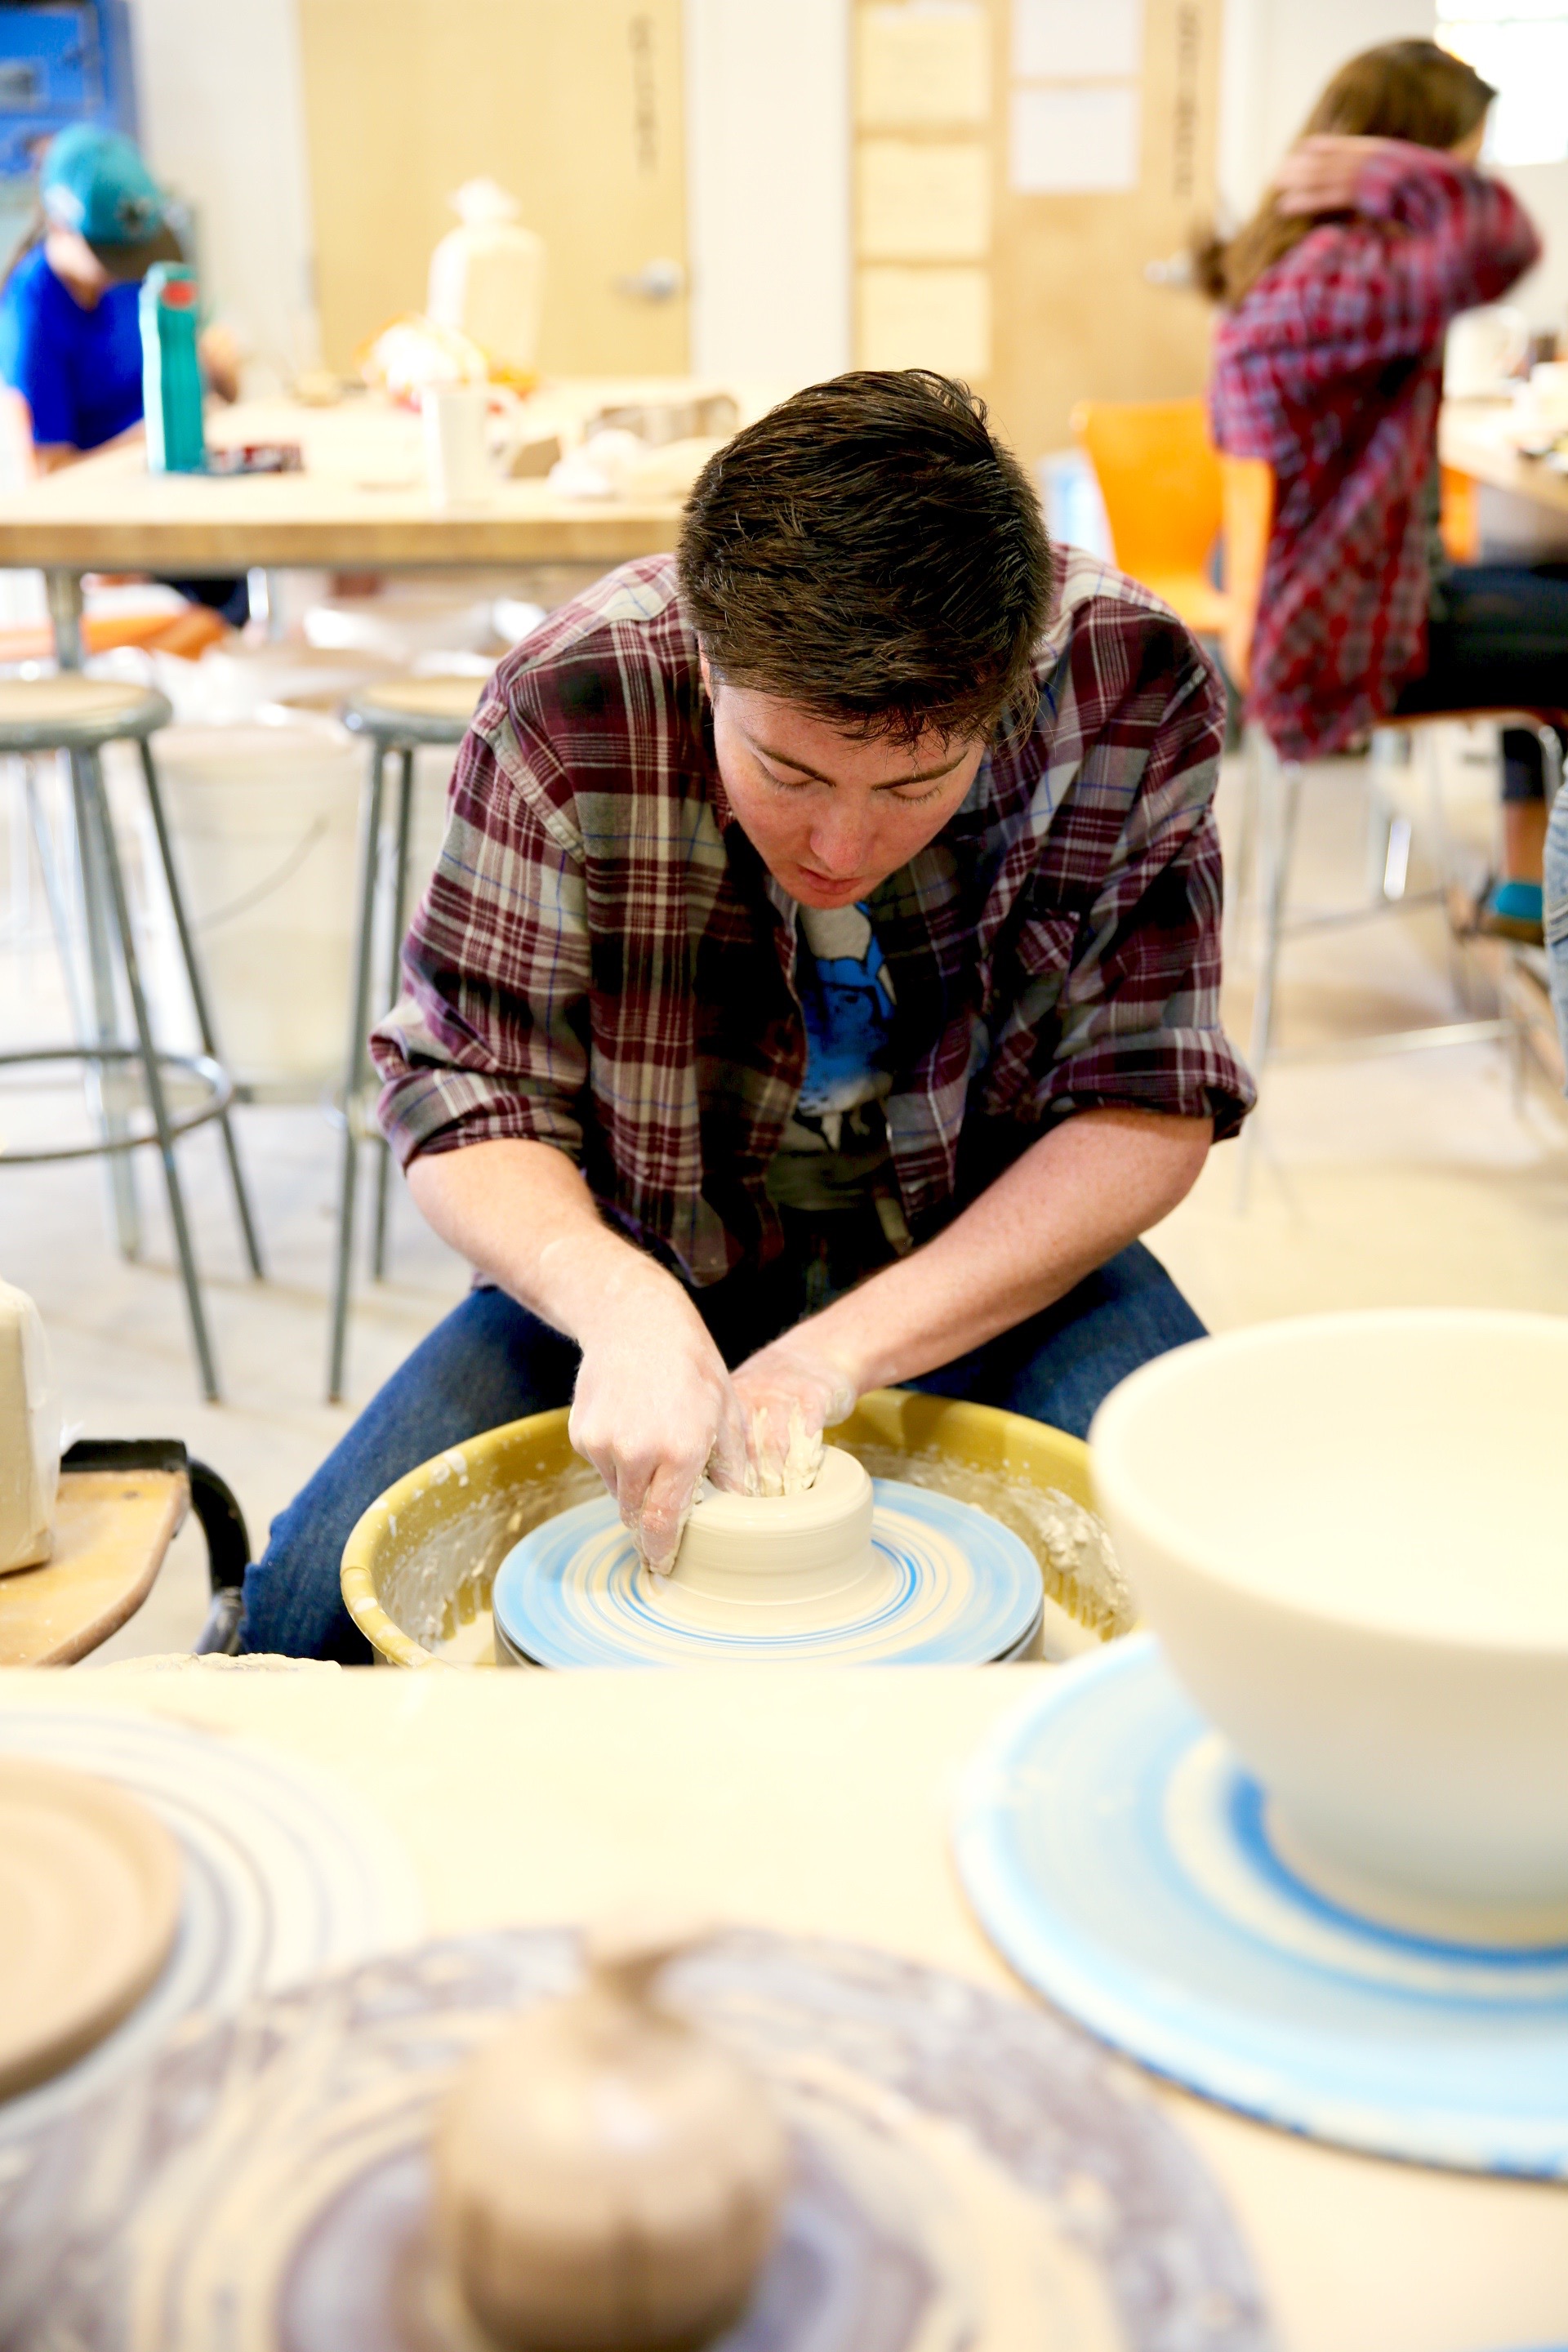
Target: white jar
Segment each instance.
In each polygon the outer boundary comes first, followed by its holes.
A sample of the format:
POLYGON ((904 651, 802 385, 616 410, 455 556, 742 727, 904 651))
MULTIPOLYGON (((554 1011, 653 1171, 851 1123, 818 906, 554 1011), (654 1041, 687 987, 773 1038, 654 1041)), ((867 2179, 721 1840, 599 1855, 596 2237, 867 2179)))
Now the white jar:
POLYGON ((542 237, 518 224, 518 201, 489 179, 476 179, 458 190, 451 200, 461 224, 439 241, 431 257, 426 310, 431 320, 466 335, 483 352, 494 374, 531 375, 536 364, 543 290, 545 249, 542 237))

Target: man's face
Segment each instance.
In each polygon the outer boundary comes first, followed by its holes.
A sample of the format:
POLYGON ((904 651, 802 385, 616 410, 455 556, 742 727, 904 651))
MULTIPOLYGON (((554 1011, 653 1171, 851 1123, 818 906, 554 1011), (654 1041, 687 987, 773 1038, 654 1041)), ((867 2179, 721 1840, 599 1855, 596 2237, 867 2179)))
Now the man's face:
POLYGON ((721 777, 736 819, 776 879, 800 903, 822 909, 860 901, 932 839, 964 801, 985 751, 983 741, 948 740, 927 731, 910 746, 845 734, 795 705, 768 694, 714 683, 704 657, 703 676, 713 704, 715 748, 721 777))

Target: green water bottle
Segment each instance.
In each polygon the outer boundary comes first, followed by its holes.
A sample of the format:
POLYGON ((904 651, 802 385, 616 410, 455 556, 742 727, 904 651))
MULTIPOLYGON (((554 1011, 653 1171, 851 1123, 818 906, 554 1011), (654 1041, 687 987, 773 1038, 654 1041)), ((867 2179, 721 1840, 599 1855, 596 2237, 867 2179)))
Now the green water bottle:
POLYGON ((145 429, 149 469, 161 472, 201 471, 205 460, 202 386, 197 345, 198 301, 195 275, 181 264, 158 264, 149 270, 141 289, 139 315, 142 342, 145 429))

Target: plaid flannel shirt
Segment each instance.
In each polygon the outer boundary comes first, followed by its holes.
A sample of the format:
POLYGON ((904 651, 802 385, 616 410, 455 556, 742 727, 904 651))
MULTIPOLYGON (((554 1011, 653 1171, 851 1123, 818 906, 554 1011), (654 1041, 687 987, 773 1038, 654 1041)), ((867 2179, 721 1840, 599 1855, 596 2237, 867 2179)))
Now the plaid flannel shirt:
POLYGON ((1458 311, 1497 299, 1538 256, 1540 246, 1528 217, 1506 187, 1435 151, 1415 147, 1370 159, 1359 180, 1356 215, 1321 222, 1259 279, 1216 329, 1211 394, 1213 436, 1224 450, 1267 459, 1276 475, 1276 509, 1252 648, 1248 709, 1287 758, 1332 752, 1389 712, 1401 688, 1425 670, 1430 584, 1427 488, 1435 457, 1444 333, 1458 311))
MULTIPOLYGON (((679 609, 672 558, 627 564, 542 624, 497 669, 457 760, 443 849, 404 947, 405 994, 374 1035, 383 1127, 402 1160, 490 1138, 533 1138, 570 1154, 616 1224, 697 1286, 773 1255, 781 1234, 763 1181, 805 1075, 806 1036, 794 986, 797 910, 731 815, 716 767, 695 639, 679 609)), ((961 1147, 984 1128, 997 1168, 1057 1119, 1094 1104, 1210 1117, 1229 1133, 1253 1101, 1252 1085, 1218 1024, 1220 854, 1211 805, 1222 727, 1222 694, 1205 656, 1158 600, 1089 556, 1062 549, 1058 586, 1037 661, 1041 704, 1031 731, 989 752, 964 803, 933 842, 876 888, 869 908, 896 991, 893 1089, 886 1106, 893 1168, 912 1234, 933 1232, 962 1198, 961 1147)))

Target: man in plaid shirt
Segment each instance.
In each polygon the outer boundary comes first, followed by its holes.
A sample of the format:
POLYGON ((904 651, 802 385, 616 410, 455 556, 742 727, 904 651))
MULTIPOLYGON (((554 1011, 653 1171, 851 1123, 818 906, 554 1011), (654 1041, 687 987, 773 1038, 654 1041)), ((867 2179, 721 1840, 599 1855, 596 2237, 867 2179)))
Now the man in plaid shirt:
POLYGON ((669 1567, 698 1477, 777 1492, 867 1388, 901 1382, 1003 1405, 1079 1432, 1115 1381, 1202 1327, 1138 1236, 1189 1191, 1213 1139, 1237 1127, 1253 1092, 1218 1024, 1220 856, 1211 805, 1224 709, 1212 668, 1177 620, 1152 596, 1084 555, 1047 547, 1032 489, 963 387, 919 372, 845 376, 787 401, 716 455, 693 493, 678 556, 629 564, 549 618, 499 667, 458 761, 444 850, 405 948, 405 994, 375 1034, 384 1122, 423 1213, 479 1272, 480 1285, 388 1384, 289 1513, 247 1584, 247 1647, 364 1656, 337 1595, 337 1562, 353 1520, 396 1475, 486 1427, 572 1400, 572 1441, 598 1466, 651 1566, 669 1567))

